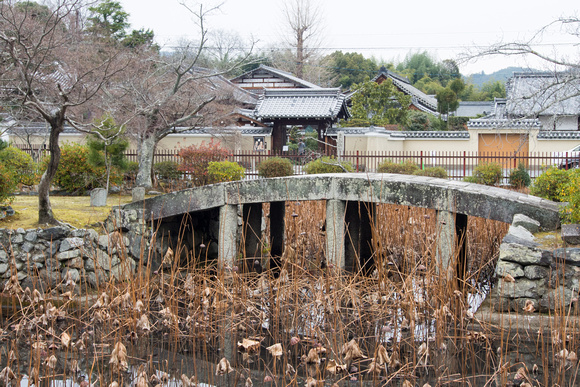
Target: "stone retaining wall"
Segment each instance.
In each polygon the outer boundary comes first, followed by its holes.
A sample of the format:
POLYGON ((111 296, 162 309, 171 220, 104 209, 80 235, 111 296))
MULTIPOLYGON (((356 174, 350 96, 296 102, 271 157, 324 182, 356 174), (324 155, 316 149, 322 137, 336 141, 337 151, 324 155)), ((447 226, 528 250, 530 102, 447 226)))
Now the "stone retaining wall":
POLYGON ((23 287, 45 287, 56 288, 59 283, 65 279, 74 281, 78 285, 96 287, 113 278, 120 280, 135 271, 137 258, 130 253, 130 239, 116 231, 101 235, 91 229, 76 229, 60 226, 46 229, 0 229, 0 278, 3 283, 15 273, 23 287), (36 278, 40 279, 39 283, 35 284, 36 278))
MULTIPOLYGON (((574 302, 578 300, 580 277, 580 248, 576 247, 554 248, 541 247, 550 244, 537 238, 534 234, 538 231, 539 223, 522 215, 516 215, 512 224, 500 247, 500 254, 496 269, 496 274, 499 279, 491 294, 494 309, 500 311, 508 311, 513 310, 522 313, 526 303, 535 309, 543 312, 566 309, 574 302)), ((543 238, 553 238, 555 243, 555 235, 548 235, 543 238)))

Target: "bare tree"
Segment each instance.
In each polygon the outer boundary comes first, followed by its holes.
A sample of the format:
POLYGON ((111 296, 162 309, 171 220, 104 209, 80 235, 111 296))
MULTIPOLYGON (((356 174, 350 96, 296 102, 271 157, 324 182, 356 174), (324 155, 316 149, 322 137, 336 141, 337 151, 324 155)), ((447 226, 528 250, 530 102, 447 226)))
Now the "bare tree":
POLYGON ((515 112, 514 118, 525 116, 532 117, 549 114, 564 102, 580 97, 580 59, 576 48, 571 52, 546 41, 545 38, 556 33, 560 35, 565 34, 576 39, 580 39, 580 19, 574 16, 560 18, 541 28, 529 38, 525 40, 510 42, 499 42, 488 47, 477 47, 460 56, 459 62, 463 63, 491 56, 517 56, 534 63, 533 67, 539 67, 550 76, 538 76, 530 81, 524 86, 528 90, 518 90, 521 97, 516 99, 512 92, 512 98, 508 103, 508 110, 515 112))
POLYGON ((50 159, 39 183, 39 223, 57 224, 52 209, 49 197, 49 187, 59 165, 60 157, 59 136, 63 131, 66 123, 73 125, 82 121, 82 115, 87 113, 86 104, 95 98, 106 81, 119 70, 114 60, 117 56, 95 46, 96 42, 87 42, 83 34, 79 17, 83 12, 83 4, 81 0, 55 0, 51 6, 44 6, 31 2, 19 2, 15 0, 5 0, 0 3, 0 44, 3 55, 1 84, 2 99, 8 99, 43 119, 50 128, 49 141, 50 159))
POLYGON ((183 45, 170 56, 163 56, 151 51, 143 51, 136 53, 132 67, 134 77, 126 77, 107 89, 106 93, 109 97, 109 111, 113 113, 117 120, 127 126, 127 134, 135 140, 138 150, 139 168, 135 184, 147 188, 152 188, 152 172, 154 152, 158 142, 169 134, 182 132, 217 121, 231 112, 231 106, 224 110, 222 106, 227 105, 233 100, 235 87, 221 76, 244 62, 245 56, 219 72, 213 72, 197 66, 204 57, 204 49, 208 42, 208 31, 204 23, 208 14, 216 8, 206 9, 201 4, 198 9, 187 8, 192 14, 200 32, 198 42, 183 45))
POLYGON ((314 4, 312 0, 287 0, 284 5, 283 12, 288 27, 290 31, 291 38, 288 39, 288 43, 296 50, 295 55, 295 75, 300 78, 304 78, 304 67, 306 63, 316 55, 316 51, 320 45, 320 38, 323 18, 319 7, 314 4))

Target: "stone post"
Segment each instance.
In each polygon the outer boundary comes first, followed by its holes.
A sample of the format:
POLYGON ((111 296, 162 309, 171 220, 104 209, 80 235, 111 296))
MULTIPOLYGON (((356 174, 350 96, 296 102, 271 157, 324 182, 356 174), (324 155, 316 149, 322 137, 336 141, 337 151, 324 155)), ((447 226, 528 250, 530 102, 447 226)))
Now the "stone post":
POLYGON ((326 207, 326 241, 327 249, 326 254, 327 264, 333 264, 341 269, 345 269, 345 225, 344 221, 345 215, 346 202, 341 200, 331 199, 333 200, 327 200, 326 207))
POLYGON ((455 221, 454 212, 439 210, 437 214, 436 236, 437 240, 436 250, 437 264, 437 269, 440 274, 444 275, 447 280, 452 281, 455 271, 453 263, 455 262, 454 256, 455 248, 455 221))
POLYGON ((235 205, 226 204, 220 207, 219 212, 219 218, 218 265, 221 269, 227 265, 233 267, 236 257, 237 251, 236 246, 237 248, 236 238, 238 223, 237 206, 235 205))
POLYGON ((107 190, 104 188, 96 188, 90 191, 90 202, 91 206, 98 207, 106 206, 107 198, 107 190))
POLYGON ((437 212, 437 259, 438 269, 440 273, 446 273, 446 279, 450 282, 455 276, 462 280, 467 261, 467 225, 468 215, 460 214, 441 210, 437 212))

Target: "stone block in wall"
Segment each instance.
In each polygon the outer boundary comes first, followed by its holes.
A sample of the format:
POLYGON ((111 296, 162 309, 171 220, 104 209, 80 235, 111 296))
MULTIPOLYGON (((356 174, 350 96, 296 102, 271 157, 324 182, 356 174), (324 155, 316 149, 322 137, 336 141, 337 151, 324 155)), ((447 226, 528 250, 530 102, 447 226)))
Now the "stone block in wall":
POLYGON ((5 251, 0 249, 0 262, 4 263, 7 262, 8 262, 8 255, 5 251))
POLYGON ((76 257, 65 262, 65 266, 72 268, 80 269, 84 268, 84 262, 82 258, 83 257, 76 257))
POLYGON ((499 278, 497 285, 496 285, 498 290, 502 295, 504 297, 508 297, 513 299, 520 298, 528 298, 537 299, 542 293, 545 288, 543 281, 530 280, 524 277, 520 277, 517 281, 513 282, 509 282, 499 278))
POLYGON ((71 238, 66 238, 62 240, 59 250, 60 252, 64 252, 72 249, 76 249, 84 246, 84 242, 82 238, 76 237, 69 237, 71 238))
POLYGON ((568 265, 580 266, 580 248, 559 248, 554 250, 553 255, 556 260, 560 259, 564 261, 568 265))
POLYGON ((56 271, 49 270, 44 268, 39 271, 39 282, 41 285, 44 292, 49 288, 55 288, 61 279, 60 272, 56 271))
POLYGON ((532 264, 535 265, 550 266, 550 261, 542 254, 542 250, 534 247, 530 247, 515 243, 501 243, 500 249, 499 260, 515 262, 524 265, 528 265, 532 264))
POLYGON ((97 270, 96 272, 92 271, 88 272, 86 272, 85 277, 86 282, 92 287, 95 288, 102 287, 103 285, 107 280, 107 279, 103 270, 97 270))
POLYGON ((578 291, 573 291, 563 286, 559 286, 555 289, 552 289, 548 291, 543 295, 539 301, 539 303, 542 309, 553 310, 557 308, 561 310, 568 310, 570 306, 573 301, 578 299, 578 291))
POLYGON ((529 247, 537 247, 539 243, 535 242, 535 238, 532 233, 522 226, 518 226, 510 225, 508 232, 504 238, 502 242, 505 243, 514 243, 523 245, 529 247))
POLYGON ((60 226, 59 226, 49 228, 41 230, 38 235, 39 237, 48 241, 54 241, 62 239, 68 234, 68 229, 64 227, 60 226))
POLYGON ((540 222, 537 221, 525 215, 521 214, 515 214, 512 221, 512 225, 517 227, 518 226, 522 227, 526 229, 530 232, 532 233, 536 233, 539 231, 540 227, 540 222))
POLYGON ((580 245, 580 225, 576 224, 564 224, 561 228, 561 234, 562 240, 569 244, 574 245, 580 245))
POLYGON ((60 261, 64 261, 75 258, 81 256, 81 251, 80 249, 76 249, 74 250, 70 250, 59 253, 56 255, 56 259, 60 261))
POLYGON ((22 244, 21 249, 21 251, 23 251, 27 253, 29 253, 33 250, 35 246, 34 244, 27 241, 26 241, 22 244))
POLYGON ((552 269, 550 280, 550 287, 555 288, 562 285, 569 288, 573 288, 578 289, 578 285, 580 278, 580 268, 572 266, 564 266, 563 268, 555 269, 557 268, 552 269))
POLYGON ((38 238, 38 232, 37 234, 36 230, 30 230, 25 234, 24 238, 27 242, 34 243, 36 242, 38 238))
POLYGON ((11 239, 11 243, 14 244, 22 244, 24 241, 24 236, 21 234, 15 234, 11 239))
POLYGON ((118 264, 114 266, 111 270, 111 275, 118 281, 124 280, 132 278, 132 273, 134 273, 136 268, 136 262, 130 258, 126 258, 118 264))
POLYGON ((0 275, 3 275, 8 272, 9 266, 7 263, 0 263, 0 275))
POLYGON ((129 252, 134 259, 141 260, 142 249, 144 255, 148 250, 149 246, 148 242, 146 238, 140 235, 135 235, 131 238, 129 238, 130 244, 128 247, 129 252))
POLYGON ((81 278, 79 270, 74 268, 66 268, 62 271, 61 276, 61 278, 67 278, 67 274, 71 280, 78 284, 81 278))
POLYGON ((46 258, 44 254, 34 254, 36 255, 32 255, 31 260, 35 263, 44 263, 46 258))
POLYGON ((537 280, 541 279, 545 280, 549 278, 550 274, 550 269, 546 267, 542 266, 534 265, 529 265, 524 267, 524 276, 529 279, 532 280, 537 280))
POLYGON ((497 263, 495 272, 497 276, 502 277, 508 274, 515 278, 522 277, 524 276, 524 270, 523 266, 517 263, 501 260, 497 263))

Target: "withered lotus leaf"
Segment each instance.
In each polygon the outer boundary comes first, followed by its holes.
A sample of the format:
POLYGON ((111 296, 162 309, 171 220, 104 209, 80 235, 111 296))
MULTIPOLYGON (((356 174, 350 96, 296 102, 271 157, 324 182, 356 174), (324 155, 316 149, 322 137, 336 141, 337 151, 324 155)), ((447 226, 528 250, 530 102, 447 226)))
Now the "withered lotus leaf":
POLYGON ((253 352, 258 351, 260 347, 260 341, 252 340, 247 338, 243 338, 242 342, 238 342, 238 348, 240 351, 253 352))
POLYGON ((276 344, 266 348, 270 353, 270 354, 276 358, 278 358, 282 356, 283 354, 283 349, 281 344, 280 343, 276 343, 276 344))
POLYGON ((225 357, 221 359, 217 365, 215 375, 217 376, 221 376, 232 372, 233 370, 230 365, 229 361, 225 358, 225 357))

